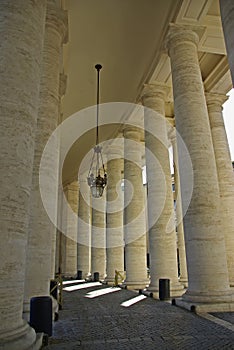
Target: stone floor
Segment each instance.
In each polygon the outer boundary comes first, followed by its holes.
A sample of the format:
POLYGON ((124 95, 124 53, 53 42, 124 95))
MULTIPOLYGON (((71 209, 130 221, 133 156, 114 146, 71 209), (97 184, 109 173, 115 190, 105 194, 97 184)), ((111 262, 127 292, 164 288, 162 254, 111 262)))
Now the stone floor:
POLYGON ((53 335, 49 340, 49 345, 45 346, 42 350, 71 350, 75 349, 90 350, 138 350, 175 349, 198 350, 208 349, 212 350, 229 349, 234 349, 234 313, 222 313, 204 316, 210 316, 212 320, 208 319, 172 305, 168 302, 158 301, 148 297, 128 307, 121 306, 121 303, 139 296, 136 292, 122 289, 105 295, 88 298, 87 293, 101 290, 109 287, 101 285, 97 285, 92 287, 69 292, 64 290, 64 301, 63 308, 59 313, 59 319, 54 325, 53 335), (223 325, 219 325, 219 320, 224 321, 223 325), (229 324, 229 328, 225 326, 229 324))

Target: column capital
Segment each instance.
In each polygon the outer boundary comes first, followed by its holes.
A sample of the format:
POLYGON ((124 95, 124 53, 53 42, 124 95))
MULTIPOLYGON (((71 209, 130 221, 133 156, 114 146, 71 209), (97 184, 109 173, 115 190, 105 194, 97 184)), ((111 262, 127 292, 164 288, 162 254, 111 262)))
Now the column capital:
POLYGON ((222 106, 228 99, 230 97, 224 94, 211 93, 209 92, 210 93, 205 93, 206 100, 208 109, 208 111, 215 112, 221 112, 223 108, 222 106))
POLYGON ((141 129, 138 128, 130 125, 128 126, 126 126, 123 130, 123 132, 124 138, 131 139, 136 141, 140 141, 141 140, 141 136, 142 134, 141 129))
POLYGON ((204 29, 204 28, 200 26, 179 25, 171 23, 169 26, 169 29, 166 38, 165 45, 168 50, 169 50, 173 47, 175 47, 179 44, 186 42, 190 42, 197 46, 199 41, 199 37, 202 31, 203 33, 204 29))
POLYGON ((62 43, 64 44, 68 42, 68 15, 67 11, 60 8, 53 3, 53 2, 49 0, 47 3, 46 24, 46 26, 50 26, 61 34, 62 38, 62 43))
POLYGON ((164 83, 159 82, 155 82, 151 84, 144 84, 143 90, 141 96, 141 100, 143 100, 143 101, 147 98, 157 98, 162 99, 165 101, 167 98, 171 90, 171 87, 164 83))

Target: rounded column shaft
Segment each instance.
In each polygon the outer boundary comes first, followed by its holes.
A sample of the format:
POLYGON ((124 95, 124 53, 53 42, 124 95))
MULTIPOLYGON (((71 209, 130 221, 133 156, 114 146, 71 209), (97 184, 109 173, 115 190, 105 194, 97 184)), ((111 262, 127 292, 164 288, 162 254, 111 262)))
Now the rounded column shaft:
POLYGON ((31 348, 36 338, 34 330, 27 325, 22 319, 25 271, 28 217, 28 213, 30 206, 30 195, 32 179, 34 144, 38 107, 40 82, 41 56, 43 44, 46 6, 46 1, 42 0, 35 2, 27 0, 19 1, 14 0, 1 2, 0 22, 1 52, 0 50, 1 73, 0 85, 1 89, 0 102, 0 112, 1 126, 0 130, 1 150, 0 160, 1 166, 0 187, 1 208, 0 212, 1 218, 0 273, 1 277, 0 300, 0 312, 1 316, 0 331, 0 348, 15 350, 31 348))
MULTIPOLYGON (((32 189, 30 199, 29 226, 27 253, 27 261, 24 306, 25 318, 29 310, 29 305, 31 296, 49 295, 49 286, 51 275, 52 245, 55 241, 55 235, 56 231, 46 212, 43 204, 41 198, 39 182, 39 176, 41 157, 45 146, 48 140, 58 123, 59 111, 59 89, 60 57, 62 44, 66 29, 66 12, 55 6, 52 1, 47 1, 47 7, 43 56, 41 71, 40 94, 36 136, 33 168, 32 189)), ((54 198, 54 194, 58 192, 58 180, 59 144, 57 139, 55 138, 47 160, 47 177, 43 177, 43 184, 51 195, 51 208, 53 208, 54 222, 56 221, 57 211, 57 202, 58 198, 54 198)))
MULTIPOLYGON (((78 221, 78 233, 77 256, 77 270, 82 271, 82 277, 87 278, 90 273, 90 250, 91 238, 90 215, 90 205, 88 199, 84 198, 81 191, 79 193, 79 198, 78 221)), ((87 184, 85 189, 88 187, 87 184)))
POLYGON ((142 100, 145 107, 144 117, 145 129, 146 163, 148 190, 148 207, 149 229, 150 268, 151 281, 149 287, 150 290, 159 291, 159 278, 169 278, 172 295, 182 294, 183 287, 178 281, 178 273, 177 256, 176 239, 172 185, 168 147, 167 124, 165 116, 165 102, 169 89, 166 85, 160 84, 145 85, 143 93, 142 100))
POLYGON ((222 105, 227 99, 227 95, 222 95, 207 93, 206 98, 208 108, 210 123, 212 137, 215 155, 219 185, 219 190, 221 205, 220 209, 221 213, 222 232, 224 233, 226 248, 227 259, 229 275, 229 281, 231 286, 234 286, 234 214, 233 216, 234 208, 234 175, 231 161, 229 148, 224 123, 222 113, 222 105))
POLYGON ((93 279, 95 272, 99 272, 99 277, 102 281, 106 275, 106 208, 105 191, 102 197, 97 199, 92 197, 91 199, 92 207, 92 215, 91 238, 91 274, 93 279))
MULTIPOLYGON (((191 201, 184 219, 184 225, 188 275, 188 290, 183 296, 183 300, 195 302, 214 302, 231 301, 231 292, 229 286, 224 237, 220 229, 219 208, 220 202, 215 160, 202 79, 198 60, 197 49, 198 37, 196 33, 184 27, 172 25, 168 35, 167 44, 171 61, 175 114, 177 130, 185 143, 190 155, 193 167, 193 191, 191 201)), ((183 180, 186 168, 180 157, 180 148, 178 148, 181 182, 182 204, 186 197, 186 190, 183 186, 183 180)))
POLYGON ((68 202, 73 212, 67 211, 66 222, 66 232, 64 252, 65 254, 64 259, 64 268, 63 272, 64 276, 69 277, 75 277, 77 273, 77 237, 78 205, 78 185, 77 181, 76 181, 66 186, 65 190, 65 194, 68 202), (74 220, 73 211, 76 215, 76 220, 74 220))
POLYGON ((188 279, 186 257, 184 235, 183 214, 182 210, 181 195, 180 176, 179 172, 178 151, 176 136, 176 130, 174 127, 171 136, 171 141, 173 149, 174 174, 175 191, 176 209, 176 213, 177 235, 177 244, 179 255, 180 282, 184 284, 187 288, 188 283, 188 279))
POLYGON ((147 274, 146 251, 146 234, 144 206, 144 198, 141 163, 142 162, 141 158, 142 150, 140 146, 140 135, 139 131, 131 127, 124 129, 124 228, 125 250, 126 276, 125 285, 130 289, 144 288, 148 283, 147 274))
POLYGON ((122 176, 121 171, 123 167, 123 163, 121 146, 119 144, 115 145, 109 145, 107 157, 108 155, 107 171, 108 175, 107 192, 107 203, 106 210, 107 214, 106 221, 106 244, 107 272, 106 281, 112 283, 115 279, 115 270, 123 272, 124 268, 124 257, 123 234, 123 192, 121 186, 122 176))

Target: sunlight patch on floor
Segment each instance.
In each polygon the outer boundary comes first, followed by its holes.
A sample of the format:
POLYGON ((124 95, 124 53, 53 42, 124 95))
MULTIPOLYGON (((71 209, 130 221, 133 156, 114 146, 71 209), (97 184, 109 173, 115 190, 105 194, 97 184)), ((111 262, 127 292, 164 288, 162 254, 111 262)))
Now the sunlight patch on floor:
POLYGON ((93 298, 101 296, 107 294, 112 293, 118 291, 119 291, 122 289, 118 287, 112 288, 114 287, 109 287, 111 288, 106 288, 98 290, 93 291, 86 294, 85 297, 88 298, 93 298))
POLYGON ((82 289, 98 286, 103 285, 99 282, 95 282, 91 283, 84 283, 79 285, 71 286, 70 286, 63 288, 63 291, 67 291, 69 292, 77 290, 82 289))
POLYGON ((136 297, 122 303, 121 302, 121 306, 128 307, 138 302, 147 298, 148 297, 144 295, 140 295, 136 297))
POLYGON ((70 280, 66 281, 63 281, 63 285, 72 284, 81 283, 86 281, 83 279, 81 280, 72 280, 68 281, 70 280))

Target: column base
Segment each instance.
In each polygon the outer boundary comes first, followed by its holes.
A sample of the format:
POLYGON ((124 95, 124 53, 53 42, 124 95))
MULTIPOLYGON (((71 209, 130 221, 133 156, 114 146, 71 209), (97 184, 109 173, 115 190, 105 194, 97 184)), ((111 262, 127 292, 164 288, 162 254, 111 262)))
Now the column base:
POLYGON ((188 279, 186 278, 181 277, 180 276, 179 281, 186 289, 188 286, 188 279))
MULTIPOLYGON (((185 291, 184 285, 179 282, 178 282, 170 285, 170 298, 179 297, 183 295, 185 291)), ((147 289, 148 292, 151 293, 154 299, 159 299, 159 286, 149 285, 149 286, 147 289)))
POLYGON ((212 292, 190 291, 189 289, 183 294, 182 299, 183 301, 191 303, 203 303, 207 304, 212 303, 216 304, 223 303, 234 303, 234 291, 230 288, 229 290, 223 291, 210 293, 212 292))
POLYGON ((143 281, 124 281, 122 284, 122 286, 129 290, 135 290, 144 289, 149 285, 149 281, 147 280, 143 281))
POLYGON ((41 349, 43 338, 43 333, 40 333, 36 334, 33 328, 29 326, 27 322, 23 320, 22 321, 22 326, 19 328, 0 335, 0 349, 3 350, 37 350, 41 349))
POLYGON ((183 300, 183 298, 176 298, 172 300, 172 304, 196 313, 213 312, 234 312, 234 302, 222 302, 218 303, 213 302, 209 303, 202 303, 187 301, 183 300))

